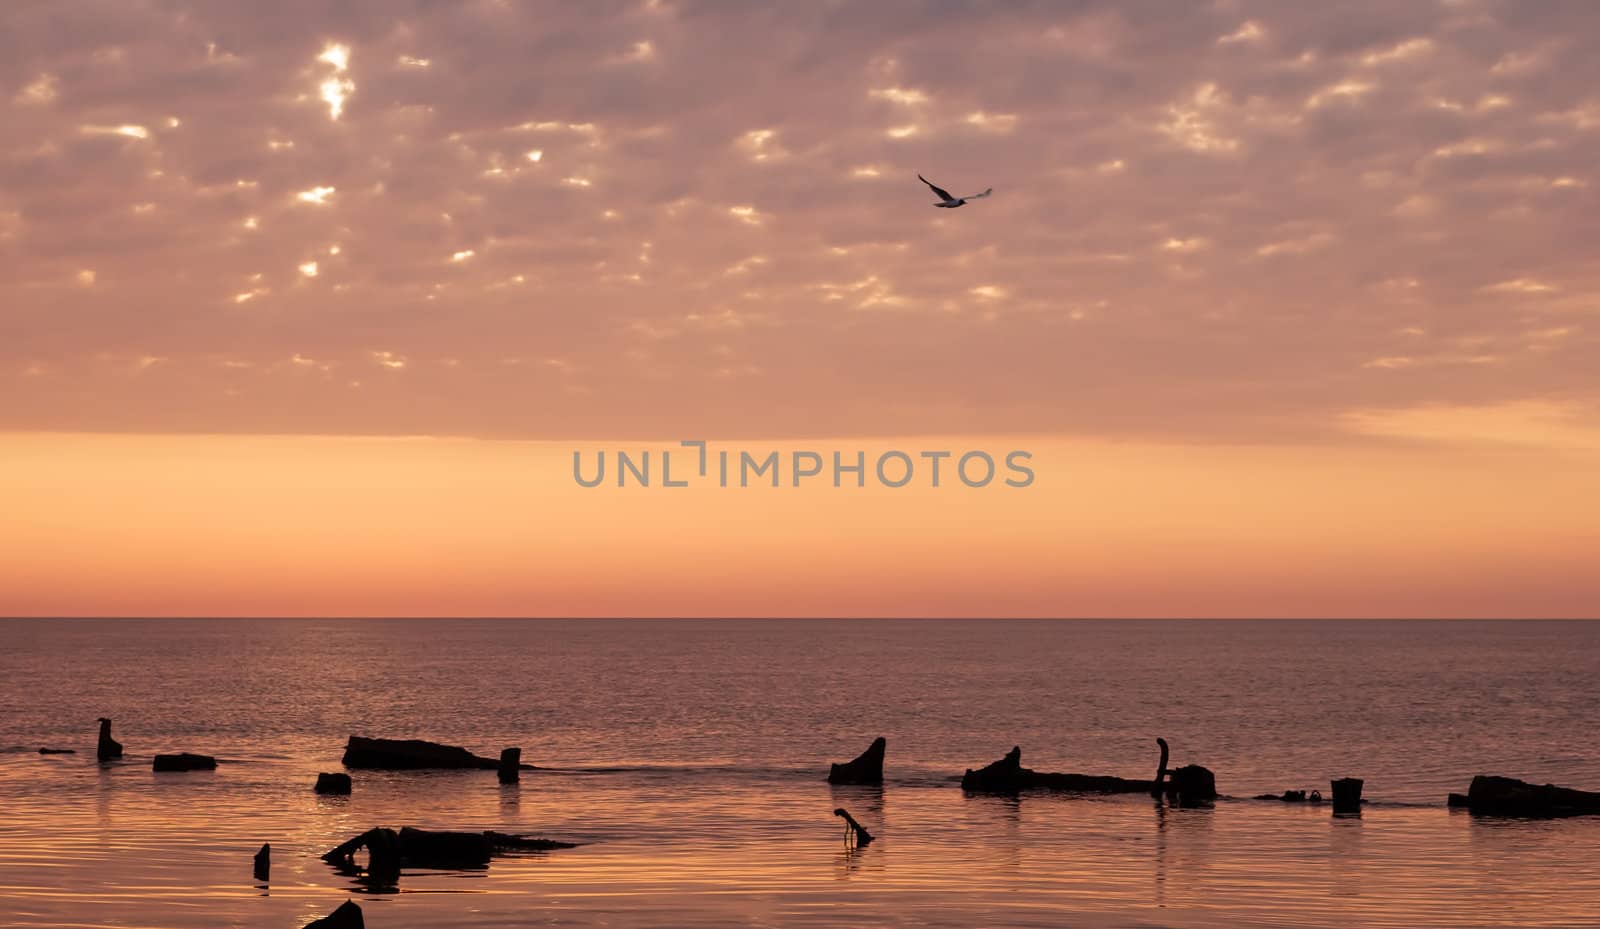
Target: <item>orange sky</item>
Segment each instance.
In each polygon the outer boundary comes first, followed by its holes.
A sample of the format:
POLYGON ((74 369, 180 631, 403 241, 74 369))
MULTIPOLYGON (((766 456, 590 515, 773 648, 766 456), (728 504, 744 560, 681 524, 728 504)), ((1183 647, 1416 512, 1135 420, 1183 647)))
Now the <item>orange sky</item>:
POLYGON ((1600 240, 1600 9, 1592 4, 1161 2, 726 4, 678 0, 570 5, 508 0, 273 5, 231 0, 188 9, 64 0, 7 10, 0 64, 0 614, 1596 615, 1600 599, 1583 569, 1597 515, 1600 240), (1040 479, 1027 490, 636 494, 573 487, 562 454, 699 437, 731 446, 1033 448, 1040 479), (995 187, 993 198, 937 211, 917 172, 960 193, 995 187))
MULTIPOLYGON (((1366 447, 1170 445, 994 436, 973 447, 955 439, 825 440, 805 447, 829 449, 1030 449, 1037 480, 1028 488, 907 485, 832 488, 830 481, 784 487, 580 488, 570 474, 574 447, 592 464, 595 448, 567 443, 392 438, 12 435, 5 438, 0 480, 13 498, 0 542, 0 615, 64 615, 1267 616, 1590 616, 1600 592, 1591 556, 1600 544, 1600 456, 1510 445, 1366 447)), ((792 444, 738 443, 753 454, 792 444)), ((668 447, 630 442, 629 452, 668 447)))

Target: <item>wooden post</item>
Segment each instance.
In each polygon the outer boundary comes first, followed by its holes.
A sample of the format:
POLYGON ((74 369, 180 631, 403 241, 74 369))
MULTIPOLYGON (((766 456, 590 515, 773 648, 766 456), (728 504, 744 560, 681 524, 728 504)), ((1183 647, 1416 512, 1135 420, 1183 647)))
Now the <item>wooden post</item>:
POLYGON ((498 780, 504 784, 509 784, 518 782, 520 774, 520 748, 511 747, 503 749, 500 758, 498 770, 498 780))
POLYGON ((1333 813, 1338 814, 1359 813, 1361 806, 1361 794, 1364 781, 1359 778, 1340 778, 1332 781, 1331 786, 1333 798, 1333 813))
POLYGON ((265 842, 254 858, 253 874, 256 880, 265 882, 269 880, 270 870, 270 844, 265 842))
POLYGON ((1163 737, 1156 740, 1160 748, 1160 758, 1154 779, 1151 794, 1153 798, 1160 799, 1163 793, 1165 776, 1168 772, 1167 767, 1169 759, 1169 748, 1163 737))

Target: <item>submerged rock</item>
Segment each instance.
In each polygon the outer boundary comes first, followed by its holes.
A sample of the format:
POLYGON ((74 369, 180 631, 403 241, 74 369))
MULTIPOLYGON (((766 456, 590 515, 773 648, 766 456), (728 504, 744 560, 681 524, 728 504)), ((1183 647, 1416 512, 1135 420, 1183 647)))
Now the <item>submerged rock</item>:
POLYGON ((340 773, 324 773, 319 773, 313 790, 320 794, 348 795, 352 793, 352 780, 348 774, 340 773))
POLYGON ((1002 758, 980 769, 968 769, 963 776, 961 786, 964 791, 991 793, 1016 793, 1026 790, 1040 789, 1092 793, 1129 793, 1150 792, 1155 786, 1155 781, 1127 779, 1111 776, 1037 772, 1020 766, 1020 747, 1015 747, 1002 758))
POLYGON ((420 740, 400 740, 368 738, 351 735, 341 761, 347 768, 403 770, 426 769, 475 769, 496 770, 500 764, 495 760, 475 755, 464 748, 420 740))
POLYGON ((1464 798, 1457 794, 1450 795, 1451 806, 1465 805, 1471 812, 1478 814, 1538 818, 1548 818, 1600 814, 1600 793, 1547 785, 1537 785, 1507 777, 1479 775, 1474 777, 1464 798))
POLYGON ((860 756, 847 763, 832 763, 827 780, 829 784, 881 784, 883 780, 883 767, 886 748, 886 739, 878 736, 860 756))
POLYGON ((176 772, 206 770, 214 770, 217 765, 216 759, 211 756, 187 753, 177 753, 175 754, 159 754, 155 756, 153 763, 153 770, 157 772, 176 772))
POLYGON ((364 920, 361 908, 352 901, 346 901, 327 916, 318 919, 306 925, 303 929, 364 929, 364 920))
POLYGON ((123 757, 123 745, 111 737, 111 720, 107 718, 99 718, 99 732, 97 746, 98 761, 106 761, 123 757))

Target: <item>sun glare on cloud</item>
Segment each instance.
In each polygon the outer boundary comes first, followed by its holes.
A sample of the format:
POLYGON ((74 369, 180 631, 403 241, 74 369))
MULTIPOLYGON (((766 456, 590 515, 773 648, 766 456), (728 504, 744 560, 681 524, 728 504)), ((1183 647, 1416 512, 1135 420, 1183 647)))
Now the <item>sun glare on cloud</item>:
POLYGON ((328 105, 331 120, 338 120, 342 114, 345 102, 355 89, 355 84, 345 74, 349 67, 350 51, 348 46, 331 42, 316 60, 332 65, 335 75, 328 78, 319 85, 320 98, 328 105))
POLYGON ((325 204, 330 197, 336 192, 336 188, 329 186, 319 186, 308 190, 299 192, 296 196, 299 201, 316 204, 325 204))

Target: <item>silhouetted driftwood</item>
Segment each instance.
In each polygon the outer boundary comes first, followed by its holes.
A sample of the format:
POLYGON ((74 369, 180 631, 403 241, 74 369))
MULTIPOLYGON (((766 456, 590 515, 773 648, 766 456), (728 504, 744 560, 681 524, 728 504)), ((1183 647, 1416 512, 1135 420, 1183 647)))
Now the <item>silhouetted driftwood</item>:
POLYGON ((1020 747, 1015 747, 1002 758, 980 769, 967 769, 962 780, 962 789, 969 792, 1002 793, 1016 793, 1026 790, 1054 790, 1091 793, 1129 793, 1150 792, 1155 786, 1155 781, 1127 779, 1113 776, 1039 772, 1020 766, 1020 747))
POLYGON ((357 904, 347 900, 326 917, 320 918, 306 925, 303 929, 365 929, 362 910, 357 904))
POLYGON ((264 882, 269 880, 270 874, 270 844, 265 842, 253 859, 253 875, 255 879, 264 882))
MULTIPOLYGON (((348 768, 401 770, 420 769, 472 769, 495 770, 500 766, 497 760, 476 755, 463 748, 420 740, 400 740, 368 738, 352 735, 349 739, 341 762, 348 768)), ((525 769, 533 766, 521 765, 525 769)))
POLYGON ((350 775, 343 773, 332 773, 325 772, 319 773, 314 788, 315 792, 321 794, 348 795, 352 793, 352 781, 350 775))
POLYGON ((835 808, 834 816, 844 818, 846 825, 846 843, 860 846, 864 846, 872 841, 874 837, 843 808, 835 808))
POLYGON ((521 749, 517 747, 509 747, 502 750, 497 769, 498 780, 502 783, 506 784, 518 782, 520 775, 520 761, 521 749))
POLYGON ((1087 793, 1149 793, 1155 796, 1167 795, 1185 805, 1209 803, 1216 798, 1215 779, 1210 770, 1198 765, 1186 765, 1175 770, 1166 768, 1167 748, 1164 740, 1158 739, 1162 753, 1155 780, 1130 779, 1113 776, 1039 772, 1020 766, 1020 747, 1015 747, 1001 759, 981 769, 967 769, 962 780, 963 791, 1012 794, 1028 790, 1048 790, 1087 793))
POLYGON ((214 770, 217 765, 216 759, 211 756, 187 753, 177 753, 175 754, 159 754, 155 756, 153 763, 153 770, 157 772, 176 772, 206 770, 214 770))
POLYGON ((99 718, 99 732, 97 746, 97 756, 99 761, 106 761, 121 758, 123 754, 123 745, 111 737, 111 720, 107 718, 99 718))
POLYGON ((1305 803, 1320 803, 1324 800, 1321 792, 1316 790, 1308 792, 1304 790, 1286 790, 1281 794, 1265 794, 1257 795, 1253 799, 1260 800, 1305 803))
POLYGON ((355 870, 354 855, 364 848, 368 853, 368 872, 397 873, 402 866, 441 869, 467 869, 487 867, 492 857, 514 851, 559 849, 575 847, 573 843, 489 831, 479 832, 432 831, 403 827, 398 831, 379 826, 349 840, 324 854, 323 860, 338 867, 355 870))
POLYGON ((1359 778, 1342 778, 1331 781, 1331 788, 1334 814, 1359 813, 1362 802, 1361 795, 1364 781, 1359 778))
POLYGON ((1472 780, 1467 795, 1451 794, 1451 806, 1465 806, 1472 812, 1478 814, 1538 818, 1600 814, 1600 793, 1547 785, 1537 785, 1507 777, 1479 775, 1472 780))
POLYGON ((831 764, 827 782, 833 784, 881 784, 883 780, 883 766, 886 747, 886 739, 878 736, 863 753, 850 762, 831 764))
POLYGON ((38 749, 38 754, 43 755, 57 755, 76 754, 76 750, 72 749, 63 749, 43 747, 38 749))

